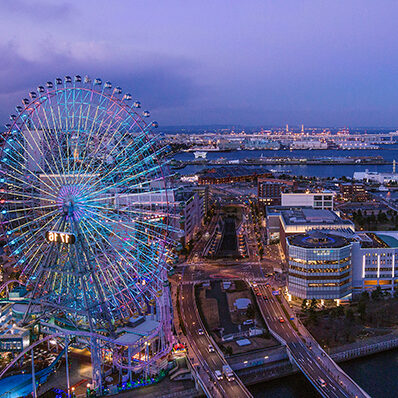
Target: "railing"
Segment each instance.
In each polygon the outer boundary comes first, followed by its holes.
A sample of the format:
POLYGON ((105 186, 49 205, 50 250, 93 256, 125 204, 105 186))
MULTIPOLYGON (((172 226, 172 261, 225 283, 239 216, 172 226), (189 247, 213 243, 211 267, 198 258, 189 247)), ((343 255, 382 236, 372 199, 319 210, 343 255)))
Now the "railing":
POLYGON ((398 338, 390 340, 376 343, 375 343, 368 346, 360 347, 354 349, 350 349, 342 352, 337 352, 329 355, 336 361, 342 361, 351 359, 363 356, 369 355, 383 351, 389 350, 398 347, 398 338))

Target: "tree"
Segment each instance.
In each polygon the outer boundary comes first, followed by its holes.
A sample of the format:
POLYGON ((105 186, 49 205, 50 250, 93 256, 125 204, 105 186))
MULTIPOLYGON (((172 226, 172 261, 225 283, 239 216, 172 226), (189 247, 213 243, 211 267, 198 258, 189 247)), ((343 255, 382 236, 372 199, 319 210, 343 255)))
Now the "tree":
POLYGON ((349 323, 353 323, 355 318, 353 310, 350 307, 346 312, 345 314, 346 318, 349 322, 349 323))
POLYGON ((368 291, 363 291, 360 296, 360 301, 368 302, 370 299, 370 297, 368 291))
POLYGON ((372 300, 379 300, 383 297, 383 293, 381 288, 380 286, 376 286, 378 287, 372 291, 371 296, 372 300))
POLYGON ((251 319, 254 318, 255 314, 255 310, 252 304, 249 304, 247 308, 246 313, 247 317, 251 319))
POLYGON ((315 310, 310 310, 309 317, 309 321, 314 324, 316 325, 318 322, 318 316, 317 312, 313 311, 315 310))
POLYGON ((314 297, 311 301, 310 305, 310 309, 312 310, 316 310, 315 309, 317 305, 317 301, 314 297))
POLYGON ((360 318, 362 322, 365 321, 366 317, 367 301, 362 300, 362 301, 359 302, 358 307, 358 312, 360 316, 360 318))

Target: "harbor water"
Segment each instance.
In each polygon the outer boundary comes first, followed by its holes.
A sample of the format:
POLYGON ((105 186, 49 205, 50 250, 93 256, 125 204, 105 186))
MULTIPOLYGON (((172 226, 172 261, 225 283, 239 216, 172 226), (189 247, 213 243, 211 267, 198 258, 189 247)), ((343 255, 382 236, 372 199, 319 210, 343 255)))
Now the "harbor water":
MULTIPOLYGON (((391 162, 398 159, 398 144, 384 145, 380 150, 296 150, 292 151, 284 150, 256 150, 250 151, 246 150, 226 152, 207 152, 207 159, 214 160, 222 158, 228 161, 232 160, 255 159, 273 157, 306 158, 306 159, 321 158, 363 157, 382 156, 386 161, 391 162)), ((392 172, 392 165, 363 165, 359 164, 351 165, 344 165, 334 164, 327 167, 324 165, 304 165, 270 165, 264 166, 264 168, 292 174, 298 176, 310 176, 327 178, 342 177, 342 176, 351 177, 355 171, 364 171, 366 170, 378 172, 392 172)), ((205 166, 189 165, 182 169, 176 170, 179 174, 186 175, 193 174, 206 167, 205 166)), ((185 161, 194 160, 194 154, 191 152, 182 152, 175 155, 173 159, 185 161)))
MULTIPOLYGON (((341 368, 345 371, 373 398, 398 398, 398 349, 397 349, 346 362, 340 364, 341 368)), ((255 398, 263 398, 267 397, 278 398, 319 398, 319 394, 315 390, 302 374, 295 375, 259 384, 251 387, 250 390, 255 398)))

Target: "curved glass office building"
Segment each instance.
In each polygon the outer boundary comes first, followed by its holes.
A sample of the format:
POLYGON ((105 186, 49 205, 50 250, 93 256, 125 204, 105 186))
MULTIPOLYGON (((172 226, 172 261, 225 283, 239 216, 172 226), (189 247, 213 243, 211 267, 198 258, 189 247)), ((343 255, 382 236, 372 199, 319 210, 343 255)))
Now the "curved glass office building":
POLYGON ((287 243, 289 263, 288 287, 289 293, 293 296, 303 299, 341 299, 351 295, 351 242, 344 237, 318 231, 314 231, 304 234, 299 234, 287 237, 287 243))

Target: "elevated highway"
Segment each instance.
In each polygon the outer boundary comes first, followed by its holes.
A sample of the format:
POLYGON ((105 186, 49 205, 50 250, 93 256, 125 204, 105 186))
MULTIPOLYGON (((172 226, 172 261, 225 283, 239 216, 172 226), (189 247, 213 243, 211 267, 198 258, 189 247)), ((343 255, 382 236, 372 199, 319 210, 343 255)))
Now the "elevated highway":
POLYGON ((180 301, 181 315, 186 331, 186 337, 188 345, 188 355, 195 371, 195 375, 207 396, 210 397, 236 398, 253 397, 238 377, 235 374, 235 380, 228 381, 224 376, 220 381, 215 374, 216 369, 222 372, 223 366, 228 364, 223 355, 207 332, 201 320, 198 312, 196 306, 193 283, 186 283, 181 285, 180 301), (209 352, 210 345, 214 348, 214 352, 209 352))
POLYGON ((261 296, 256 296, 259 307, 263 317, 270 331, 282 344, 286 346, 290 361, 297 366, 321 395, 323 398, 370 398, 370 396, 359 386, 326 354, 303 326, 295 320, 295 322, 291 322, 289 311, 282 308, 282 305, 272 293, 272 288, 263 284, 257 286, 261 296))

